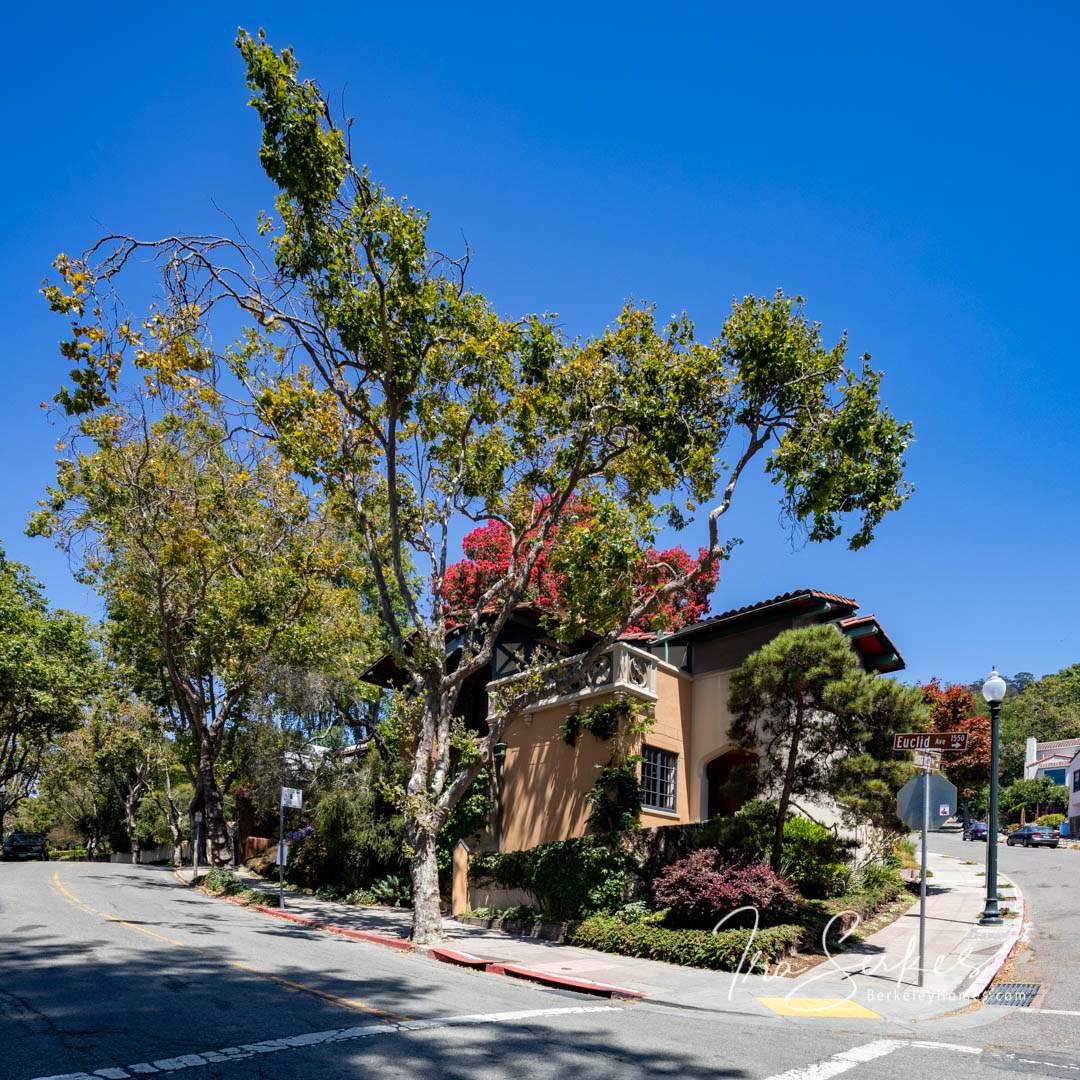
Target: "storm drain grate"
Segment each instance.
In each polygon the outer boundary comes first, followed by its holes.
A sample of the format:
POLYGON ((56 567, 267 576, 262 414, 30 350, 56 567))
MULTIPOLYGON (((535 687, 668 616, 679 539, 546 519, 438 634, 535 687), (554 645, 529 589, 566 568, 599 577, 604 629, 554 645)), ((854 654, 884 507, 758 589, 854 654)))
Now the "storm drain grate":
POLYGON ((993 987, 990 992, 984 999, 984 1003, 1018 1007, 1026 1007, 1031 1005, 1040 988, 1041 984, 1033 983, 1002 983, 993 987))

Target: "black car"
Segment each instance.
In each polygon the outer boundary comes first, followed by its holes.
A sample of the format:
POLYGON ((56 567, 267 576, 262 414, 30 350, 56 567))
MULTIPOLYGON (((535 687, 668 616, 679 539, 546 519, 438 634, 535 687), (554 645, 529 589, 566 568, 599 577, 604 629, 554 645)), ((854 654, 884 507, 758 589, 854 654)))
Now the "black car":
POLYGON ((962 837, 965 840, 980 840, 985 841, 988 835, 987 824, 980 822, 971 822, 962 837))
POLYGON ((1009 847, 1020 843, 1023 847, 1043 846, 1058 848, 1060 835, 1059 831, 1045 826, 1031 825, 1025 825, 1016 830, 1008 836, 1006 842, 1009 847))
POLYGON ((35 859, 43 861, 48 860, 48 855, 45 836, 40 834, 21 832, 12 832, 3 840, 2 853, 3 859, 35 859))

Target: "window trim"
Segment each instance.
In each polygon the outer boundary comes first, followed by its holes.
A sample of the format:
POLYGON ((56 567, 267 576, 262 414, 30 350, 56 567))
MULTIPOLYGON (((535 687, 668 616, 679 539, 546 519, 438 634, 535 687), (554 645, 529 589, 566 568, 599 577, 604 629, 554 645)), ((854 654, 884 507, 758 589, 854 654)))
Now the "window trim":
POLYGON ((641 778, 640 782, 642 809, 644 811, 678 817, 678 802, 679 753, 659 746, 643 744, 642 749, 641 778), (654 789, 659 799, 663 785, 670 787, 670 805, 654 804, 649 801, 654 789), (646 785, 646 767, 651 771, 656 770, 655 785, 646 785), (665 779, 661 770, 670 768, 670 775, 665 779), (657 755, 656 760, 649 761, 649 753, 657 755))

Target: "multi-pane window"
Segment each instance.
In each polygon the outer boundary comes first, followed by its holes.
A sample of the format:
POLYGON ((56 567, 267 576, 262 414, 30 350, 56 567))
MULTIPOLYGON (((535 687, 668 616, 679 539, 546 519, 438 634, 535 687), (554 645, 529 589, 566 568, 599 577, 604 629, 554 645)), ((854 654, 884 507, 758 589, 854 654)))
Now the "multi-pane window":
POLYGON ((647 745, 643 747, 641 772, 642 792, 642 804, 643 808, 673 812, 677 810, 676 786, 678 756, 674 753, 647 745))
POLYGON ((1080 769, 1073 772, 1073 792, 1080 791, 1080 769))

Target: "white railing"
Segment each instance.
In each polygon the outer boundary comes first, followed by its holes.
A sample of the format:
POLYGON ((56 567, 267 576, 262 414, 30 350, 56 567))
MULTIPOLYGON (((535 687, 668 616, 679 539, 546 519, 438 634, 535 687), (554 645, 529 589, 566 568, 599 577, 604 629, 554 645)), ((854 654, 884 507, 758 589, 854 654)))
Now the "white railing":
MULTIPOLYGON (((529 703, 529 711, 615 692, 629 693, 649 701, 656 701, 656 674, 658 661, 652 654, 628 644, 619 642, 595 659, 587 669, 575 674, 571 680, 553 688, 550 694, 540 694, 529 703)), ((516 673, 488 683, 487 689, 490 695, 510 686, 517 679, 525 677, 523 673, 516 673)), ((576 658, 571 657, 552 664, 552 683, 559 673, 576 662, 576 658)))

